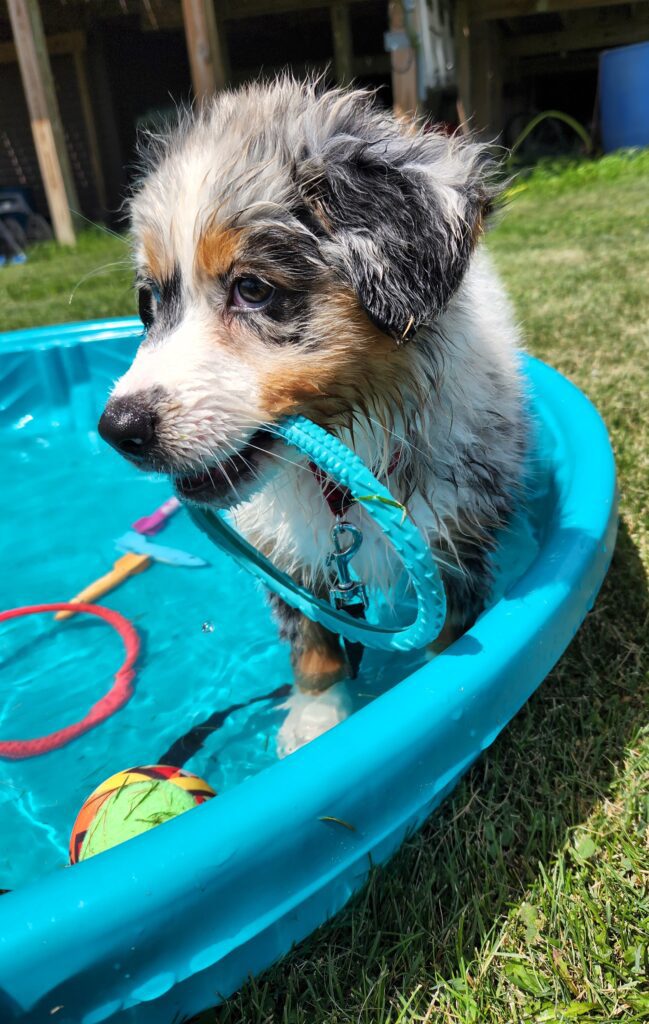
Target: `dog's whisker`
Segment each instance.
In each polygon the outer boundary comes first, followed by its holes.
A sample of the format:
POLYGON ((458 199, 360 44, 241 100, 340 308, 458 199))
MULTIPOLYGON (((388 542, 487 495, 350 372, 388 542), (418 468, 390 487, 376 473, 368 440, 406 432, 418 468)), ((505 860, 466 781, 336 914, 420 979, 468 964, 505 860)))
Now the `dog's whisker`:
MULTIPOLYGON (((254 480, 261 484, 263 483, 263 478, 256 467, 242 454, 235 452, 244 464, 254 480)), ((232 456, 228 459, 235 465, 232 456)))
POLYGON ((128 238, 110 229, 105 225, 92 220, 78 210, 70 207, 70 211, 74 214, 74 216, 83 220, 89 225, 105 234, 118 240, 123 244, 128 246, 130 244, 128 238))
MULTIPOLYGON (((212 484, 214 483, 210 468, 203 457, 200 457, 200 463, 201 467, 207 475, 209 479, 212 484)), ((238 497, 238 493, 235 487, 229 477, 225 469, 223 467, 223 473, 227 481, 230 488, 238 497)))
POLYGON ((233 458, 238 457, 244 464, 255 480, 261 483, 262 479, 258 471, 247 458, 230 443, 226 443, 233 453, 232 455, 226 455, 226 462, 231 463, 234 470, 236 471, 236 464, 233 458))
POLYGON ((408 448, 428 458, 430 457, 430 452, 427 452, 415 445, 413 441, 405 436, 390 428, 385 424, 371 416, 368 416, 368 419, 377 426, 386 432, 408 448))
POLYGON ((88 272, 76 283, 71 292, 68 300, 68 304, 71 304, 78 289, 81 285, 91 278, 113 268, 122 268, 129 265, 129 261, 125 259, 105 264, 100 267, 94 268, 88 272))
MULTIPOLYGON (((245 447, 249 447, 273 458, 286 463, 304 472, 311 473, 309 467, 299 462, 279 454, 272 449, 267 449, 257 446, 249 440, 245 440, 239 437, 233 439, 242 443, 245 447)), ((275 430, 271 429, 272 424, 262 423, 260 428, 268 430, 267 432, 278 438, 281 438, 281 434, 275 430)))

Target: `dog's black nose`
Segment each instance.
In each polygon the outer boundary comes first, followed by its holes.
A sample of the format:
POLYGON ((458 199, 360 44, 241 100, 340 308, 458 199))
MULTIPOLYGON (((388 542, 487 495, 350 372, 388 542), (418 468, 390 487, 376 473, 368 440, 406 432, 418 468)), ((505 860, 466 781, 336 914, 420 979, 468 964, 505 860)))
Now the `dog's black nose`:
POLYGON ((110 399, 98 423, 98 432, 103 439, 121 453, 130 457, 142 458, 149 452, 155 440, 155 415, 146 402, 139 398, 131 397, 110 399))

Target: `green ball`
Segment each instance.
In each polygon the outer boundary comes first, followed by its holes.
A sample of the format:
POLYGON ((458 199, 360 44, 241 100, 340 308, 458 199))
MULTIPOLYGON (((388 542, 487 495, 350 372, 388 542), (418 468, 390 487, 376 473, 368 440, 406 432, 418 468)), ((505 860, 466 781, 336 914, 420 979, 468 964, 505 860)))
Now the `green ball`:
POLYGON ((104 802, 90 826, 84 842, 80 859, 83 860, 136 836, 183 813, 197 805, 191 794, 175 786, 149 780, 132 784, 113 794, 104 802))
POLYGON ((85 801, 74 824, 70 841, 70 862, 73 864, 102 852, 173 818, 215 796, 214 790, 203 780, 190 772, 167 765, 148 765, 117 773, 101 784, 85 801))

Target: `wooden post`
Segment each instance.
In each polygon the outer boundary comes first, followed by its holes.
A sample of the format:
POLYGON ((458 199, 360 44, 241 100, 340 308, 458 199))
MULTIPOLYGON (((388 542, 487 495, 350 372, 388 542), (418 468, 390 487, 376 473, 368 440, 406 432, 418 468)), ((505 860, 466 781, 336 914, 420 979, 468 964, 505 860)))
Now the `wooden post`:
POLYGON ((456 4, 454 34, 455 40, 458 92, 458 118, 463 130, 491 140, 502 130, 503 83, 502 74, 502 57, 500 33, 497 24, 476 21, 471 16, 468 0, 459 0, 456 4))
POLYGON ((62 244, 74 245, 76 241, 70 207, 78 209, 76 190, 65 142, 40 12, 37 0, 8 0, 8 7, 19 65, 31 121, 32 134, 56 239, 62 244))
POLYGON ((456 0, 455 7, 454 36, 456 57, 457 89, 458 94, 457 105, 458 120, 461 128, 466 134, 469 130, 469 120, 471 116, 471 77, 470 54, 470 38, 471 26, 469 16, 467 0, 456 0))
MULTIPOLYGON (((396 115, 401 117, 412 118, 416 116, 418 96, 417 91, 417 54, 414 48, 408 44, 391 51, 391 70, 393 97, 393 108, 396 115)), ((403 0, 391 0, 388 6, 390 32, 403 33, 407 32, 407 25, 403 0)))
POLYGON ((350 13, 348 4, 342 0, 335 0, 330 9, 334 54, 334 64, 336 80, 339 85, 348 85, 353 79, 353 52, 350 13))
POLYGON ((227 79, 226 59, 222 35, 217 24, 214 0, 182 0, 182 10, 194 92, 196 99, 202 101, 225 87, 227 79))
POLYGON ((95 126, 95 121, 88 82, 85 53, 84 49, 76 47, 73 52, 76 76, 88 144, 97 196, 103 213, 106 209, 107 203, 105 181, 98 138, 95 126))
POLYGON ((473 24, 470 38, 471 46, 471 100, 475 132, 484 139, 491 141, 503 130, 503 95, 502 56, 500 41, 500 30, 494 22, 483 22, 473 24))

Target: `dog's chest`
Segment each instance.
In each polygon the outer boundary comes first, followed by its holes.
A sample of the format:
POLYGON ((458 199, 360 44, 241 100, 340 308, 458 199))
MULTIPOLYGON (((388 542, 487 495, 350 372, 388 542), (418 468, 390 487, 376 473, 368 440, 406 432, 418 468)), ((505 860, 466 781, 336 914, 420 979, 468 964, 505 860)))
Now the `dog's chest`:
MULTIPOLYGON (((283 570, 309 585, 322 586, 323 580, 332 575, 326 564, 333 547, 331 533, 335 520, 318 481, 306 465, 297 464, 280 473, 261 491, 235 512, 236 524, 246 538, 283 570)), ((400 565, 383 534, 357 505, 353 504, 344 512, 345 519, 361 529, 362 544, 352 563, 355 573, 367 584, 387 592, 400 572, 400 565)))

